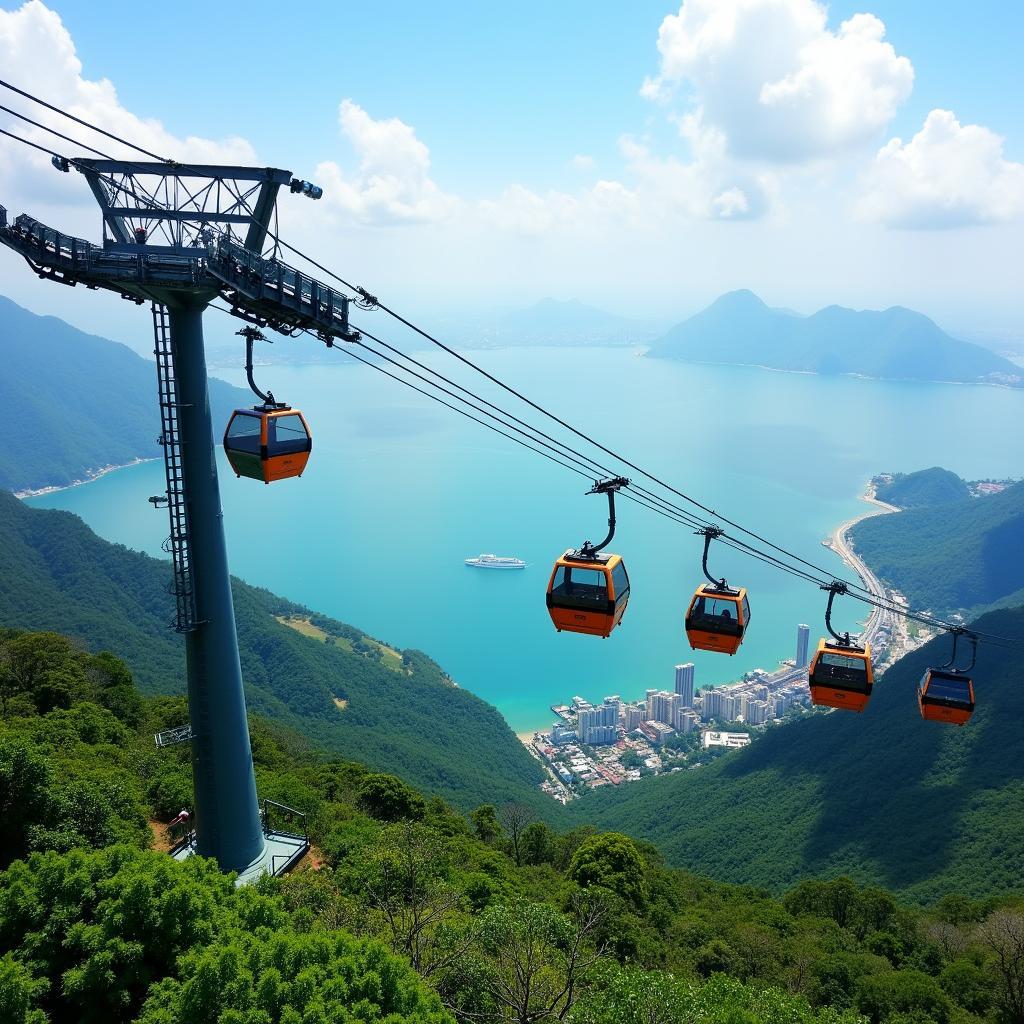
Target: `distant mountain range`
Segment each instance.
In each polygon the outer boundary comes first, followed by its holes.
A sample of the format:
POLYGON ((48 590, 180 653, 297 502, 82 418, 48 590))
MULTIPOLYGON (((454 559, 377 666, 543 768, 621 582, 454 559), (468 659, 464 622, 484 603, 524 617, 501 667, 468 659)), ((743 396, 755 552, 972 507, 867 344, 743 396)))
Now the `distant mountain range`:
POLYGON ((886 379, 997 384, 1024 388, 1024 369, 978 345, 954 339, 924 315, 899 306, 882 311, 857 311, 833 305, 806 317, 770 308, 750 290, 727 292, 706 309, 673 328, 651 346, 650 356, 696 362, 756 365, 775 369, 831 374, 849 374, 886 379))
MULTIPOLYGON (((37 316, 0 295, 0 487, 17 491, 64 485, 89 477, 104 467, 158 456, 159 421, 155 365, 121 344, 83 332, 52 316, 37 316)), ((232 407, 253 403, 249 393, 212 377, 209 390, 215 421, 225 422, 232 407)))

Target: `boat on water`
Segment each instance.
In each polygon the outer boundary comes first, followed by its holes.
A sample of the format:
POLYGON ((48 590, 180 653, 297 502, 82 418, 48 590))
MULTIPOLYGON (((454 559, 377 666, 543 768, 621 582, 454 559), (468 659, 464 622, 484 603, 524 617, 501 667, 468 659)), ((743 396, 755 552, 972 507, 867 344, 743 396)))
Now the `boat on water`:
POLYGON ((515 557, 509 557, 497 556, 492 553, 482 553, 478 557, 465 559, 465 564, 472 567, 492 569, 524 569, 527 563, 523 560, 515 557))

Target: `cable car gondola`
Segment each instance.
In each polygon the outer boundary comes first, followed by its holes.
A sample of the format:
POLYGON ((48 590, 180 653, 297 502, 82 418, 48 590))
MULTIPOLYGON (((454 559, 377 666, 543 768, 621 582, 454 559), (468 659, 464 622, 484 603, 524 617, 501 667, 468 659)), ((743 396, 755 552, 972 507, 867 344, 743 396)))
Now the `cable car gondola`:
POLYGON ((917 695, 920 714, 926 720, 944 722, 962 726, 971 718, 976 704, 972 680, 969 674, 975 665, 977 648, 977 637, 961 628, 952 628, 953 652, 949 662, 937 668, 929 668, 924 674, 918 686, 917 695), (957 642, 961 633, 966 633, 972 643, 972 655, 970 664, 964 669, 956 668, 957 642))
POLYGON ((609 501, 609 533, 601 543, 594 545, 587 541, 578 549, 569 549, 555 562, 547 589, 546 602, 550 617, 557 630, 607 637, 621 621, 629 599, 630 585, 625 565, 621 556, 601 551, 613 539, 615 528, 614 494, 618 489, 629 484, 627 479, 618 477, 609 480, 598 481, 588 493, 606 493, 609 501))
POLYGON ((301 412, 275 400, 272 392, 264 393, 257 388, 253 379, 252 348, 254 340, 267 340, 256 327, 246 327, 236 333, 246 337, 246 372, 250 388, 262 401, 261 405, 234 411, 225 430, 223 444, 229 463, 236 474, 268 483, 301 475, 307 464, 312 446, 311 432, 301 412))
POLYGON ((722 529, 710 526, 696 532, 705 538, 702 565, 704 574, 709 582, 698 587, 692 598, 685 617, 685 630, 691 648, 734 655, 742 643, 750 618, 750 609, 746 588, 731 589, 724 578, 717 580, 710 575, 707 567, 709 547, 712 540, 722 535, 722 529))
POLYGON ((835 595, 847 593, 847 586, 839 581, 821 587, 830 593, 825 617, 826 627, 834 640, 821 639, 809 667, 809 682, 812 704, 860 712, 864 711, 872 692, 874 680, 870 644, 858 645, 851 640, 848 632, 841 636, 832 629, 830 618, 835 595))

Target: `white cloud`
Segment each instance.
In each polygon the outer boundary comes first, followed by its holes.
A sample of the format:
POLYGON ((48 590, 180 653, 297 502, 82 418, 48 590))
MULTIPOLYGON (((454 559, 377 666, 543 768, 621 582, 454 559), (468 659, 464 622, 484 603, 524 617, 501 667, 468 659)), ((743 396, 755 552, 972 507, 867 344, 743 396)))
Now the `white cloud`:
POLYGON ((922 128, 907 144, 895 137, 879 151, 866 178, 866 188, 860 204, 861 214, 895 228, 949 228, 1006 221, 1024 214, 1024 164, 1007 161, 1003 155, 1003 138, 982 125, 961 125, 952 112, 938 109, 929 112, 922 128))
POLYGON ((592 156, 584 154, 577 154, 570 160, 570 167, 575 170, 580 171, 588 171, 594 168, 595 164, 595 160, 592 156))
POLYGON ((642 93, 652 99, 668 100, 681 82, 690 85, 690 97, 706 125, 721 130, 732 156, 786 162, 828 157, 871 141, 885 128, 913 87, 913 65, 884 40, 885 25, 872 14, 857 14, 842 23, 836 33, 827 28, 827 9, 815 0, 685 0, 677 14, 666 16, 659 29, 660 74, 644 83, 642 93))
POLYGON ((339 108, 340 129, 352 146, 358 158, 358 168, 354 174, 347 176, 333 160, 322 163, 317 168, 317 180, 323 184, 327 203, 346 212, 363 223, 409 223, 434 221, 448 216, 458 204, 455 197, 445 194, 430 177, 430 157, 428 148, 417 136, 412 127, 396 118, 376 120, 351 99, 344 99, 339 108))
MULTIPOLYGON (((0 9, 0 65, 7 80, 39 94, 54 105, 163 156, 184 161, 251 164, 260 162, 248 141, 232 136, 216 141, 193 136, 179 137, 168 131, 159 120, 139 117, 122 106, 114 86, 108 79, 86 79, 73 40, 57 14, 37 0, 31 0, 13 12, 0 9)), ((40 199, 93 204, 91 195, 78 175, 64 176, 50 168, 49 157, 6 139, 0 150, 0 166, 7 190, 16 192, 19 199, 40 199)), ((138 153, 11 93, 4 103, 39 121, 117 158, 139 158, 138 153)), ((67 155, 87 155, 63 140, 0 112, 0 127, 67 155)))
POLYGON ((705 220, 757 219, 766 212, 768 188, 757 177, 742 173, 718 158, 714 151, 715 143, 702 136, 694 140, 695 159, 684 161, 672 156, 661 156, 652 152, 648 145, 628 136, 620 140, 620 149, 626 160, 628 172, 637 180, 636 189, 648 218, 653 222, 662 222, 667 218, 705 220))

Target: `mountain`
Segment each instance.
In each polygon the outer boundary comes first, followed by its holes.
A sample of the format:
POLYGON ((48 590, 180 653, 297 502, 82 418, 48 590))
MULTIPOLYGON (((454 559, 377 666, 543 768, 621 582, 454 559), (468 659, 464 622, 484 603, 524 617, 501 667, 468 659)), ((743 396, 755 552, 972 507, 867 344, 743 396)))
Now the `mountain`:
POLYGON ((902 592, 912 605, 945 616, 955 612, 977 612, 996 603, 1011 605, 1024 602, 1024 481, 997 493, 965 501, 948 502, 907 509, 897 514, 871 517, 860 522, 852 529, 852 540, 857 550, 878 576, 902 592))
POLYGON ((1024 864, 1024 738, 1019 727, 1024 713, 1021 655, 1024 640, 1024 608, 992 612, 976 622, 978 630, 1019 639, 1016 648, 981 643, 974 677, 978 703, 972 722, 960 729, 922 721, 915 706, 915 686, 927 666, 948 660, 949 639, 941 636, 898 662, 882 676, 863 715, 834 712, 773 728, 747 747, 698 770, 666 775, 635 785, 606 788, 568 806, 572 820, 623 831, 656 843, 673 864, 698 869, 720 879, 782 890, 804 877, 847 874, 863 883, 879 884, 917 900, 934 900, 946 894, 977 896, 1021 890, 1024 864))
MULTIPOLYGON (((0 295, 0 438, 0 487, 16 491, 66 485, 94 474, 104 467, 160 455, 156 441, 159 431, 155 366, 121 344, 82 332, 53 316, 37 316, 0 295)), ((225 422, 232 408, 251 404, 249 393, 211 377, 209 388, 215 422, 225 422)))
POLYGON ((967 483, 951 471, 938 467, 908 473, 888 474, 875 478, 875 497, 879 500, 902 509, 940 505, 970 500, 971 490, 967 483))
POLYGON ((900 306, 881 311, 854 311, 833 304, 806 318, 770 308, 751 292, 744 290, 724 294, 710 306, 672 329, 651 347, 650 356, 696 362, 756 365, 777 369, 832 374, 855 374, 874 378, 996 384, 1024 387, 1024 369, 977 345, 951 338, 926 316, 900 306))
MULTIPOLYGON (((241 657, 249 707, 298 731, 326 749, 383 770, 399 772, 411 782, 464 808, 488 801, 514 800, 536 804, 545 799, 536 788, 543 774, 496 709, 453 683, 431 659, 419 651, 396 652, 353 628, 315 614, 268 592, 234 579, 233 586, 241 657)), ((0 626, 61 631, 94 650, 115 650, 125 659, 144 693, 182 693, 185 684, 182 640, 168 627, 174 613, 168 592, 169 564, 101 540, 71 513, 28 508, 8 493, 0 491, 0 626)))

